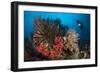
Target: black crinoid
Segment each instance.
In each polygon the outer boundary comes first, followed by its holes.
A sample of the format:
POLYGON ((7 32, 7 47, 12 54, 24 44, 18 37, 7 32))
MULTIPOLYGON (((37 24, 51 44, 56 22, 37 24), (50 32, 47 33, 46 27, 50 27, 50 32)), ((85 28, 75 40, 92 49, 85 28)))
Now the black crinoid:
MULTIPOLYGON (((64 36, 65 32, 65 28, 62 26, 60 25, 62 25, 60 19, 58 18, 54 20, 49 18, 43 19, 45 18, 37 17, 36 17, 34 21, 34 23, 36 27, 36 31, 37 35, 33 37, 33 39, 36 38, 34 39, 39 38, 33 42, 37 42, 35 43, 39 42, 38 43, 40 42, 49 43, 49 47, 52 48, 54 43, 54 40, 56 36, 64 36)), ((68 29, 67 27, 66 29, 68 29)), ((34 33, 34 35, 35 35, 35 34, 34 33)))

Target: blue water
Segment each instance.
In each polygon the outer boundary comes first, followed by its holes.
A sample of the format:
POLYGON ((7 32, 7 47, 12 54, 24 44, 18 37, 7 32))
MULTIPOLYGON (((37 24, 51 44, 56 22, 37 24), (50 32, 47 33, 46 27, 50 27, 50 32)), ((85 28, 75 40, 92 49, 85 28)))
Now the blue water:
POLYGON ((69 26, 67 27, 75 30, 77 31, 75 32, 78 32, 80 36, 81 41, 91 40, 90 39, 90 14, 85 14, 81 13, 83 14, 75 13, 65 13, 51 12, 40 12, 28 11, 24 11, 24 38, 28 38, 33 31, 34 33, 35 28, 34 24, 33 20, 34 22, 35 17, 40 16, 43 18, 45 18, 45 19, 49 17, 50 18, 55 20, 55 19, 59 18, 61 20, 61 24, 64 26, 69 26), (82 28, 81 28, 79 24, 83 25, 82 26, 82 28))

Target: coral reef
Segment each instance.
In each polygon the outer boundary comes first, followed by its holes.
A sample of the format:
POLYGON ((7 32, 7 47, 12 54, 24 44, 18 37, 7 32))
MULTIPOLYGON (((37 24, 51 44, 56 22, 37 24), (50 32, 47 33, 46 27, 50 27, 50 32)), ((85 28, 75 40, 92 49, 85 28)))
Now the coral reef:
MULTIPOLYGON (((33 55, 31 55, 34 59, 31 60, 54 60, 69 59, 75 59, 84 58, 88 55, 83 51, 80 51, 78 42, 79 40, 79 34, 73 29, 69 29, 67 28, 69 27, 65 28, 61 26, 61 22, 58 18, 54 20, 50 19, 51 18, 44 19, 40 17, 36 17, 33 24, 35 24, 36 28, 35 32, 32 35, 30 41, 31 41, 30 43, 32 44, 32 48, 31 46, 32 50, 30 51, 34 51, 33 54, 33 55), (83 56, 80 56, 81 55, 83 56)), ((25 46, 27 49, 29 46, 28 47, 26 43, 25 46)), ((32 52, 30 53, 32 54, 32 52)))

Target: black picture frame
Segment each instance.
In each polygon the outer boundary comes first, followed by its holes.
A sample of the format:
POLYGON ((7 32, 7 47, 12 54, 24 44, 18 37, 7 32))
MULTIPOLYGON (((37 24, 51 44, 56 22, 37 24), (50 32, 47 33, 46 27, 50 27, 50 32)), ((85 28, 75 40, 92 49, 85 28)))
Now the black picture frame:
POLYGON ((42 3, 28 2, 20 2, 14 1, 16 2, 11 2, 11 71, 24 71, 39 70, 43 70, 58 69, 73 68, 89 67, 93 67, 97 66, 97 7, 95 6, 89 6, 75 5, 60 4, 54 4, 46 3, 42 3), (36 6, 40 6, 55 7, 62 7, 67 8, 65 7, 72 8, 77 8, 90 9, 94 9, 95 11, 95 64, 91 64, 81 65, 65 66, 59 66, 45 67, 31 68, 18 68, 18 37, 19 39, 18 34, 18 6, 21 5, 26 5, 33 6, 31 5, 36 6))

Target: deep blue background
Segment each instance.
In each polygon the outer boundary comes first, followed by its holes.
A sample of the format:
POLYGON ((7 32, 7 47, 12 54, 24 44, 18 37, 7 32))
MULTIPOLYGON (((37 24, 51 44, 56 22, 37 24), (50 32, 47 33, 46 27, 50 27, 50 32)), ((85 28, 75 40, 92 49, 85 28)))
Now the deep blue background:
POLYGON ((69 28, 77 30, 75 31, 78 32, 80 36, 81 41, 83 41, 82 45, 83 43, 84 45, 84 43, 87 39, 89 42, 90 38, 90 14, 86 14, 72 13, 65 13, 51 12, 40 12, 28 11, 24 11, 24 38, 28 38, 33 31, 34 33, 35 27, 34 29, 35 25, 34 27, 34 22, 33 22, 35 18, 35 17, 40 16, 43 18, 45 18, 45 19, 49 17, 49 18, 54 19, 55 19, 59 18, 61 21, 61 25, 62 23, 64 27, 66 24, 69 28), (78 24, 80 24, 77 22, 77 21, 77 20, 80 21, 83 27, 81 30, 78 24))

